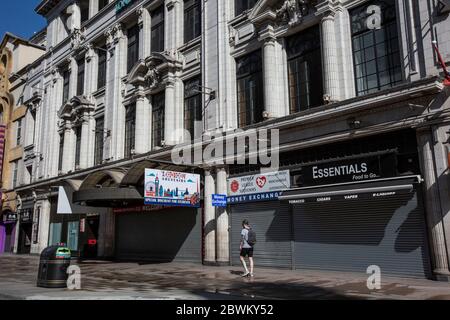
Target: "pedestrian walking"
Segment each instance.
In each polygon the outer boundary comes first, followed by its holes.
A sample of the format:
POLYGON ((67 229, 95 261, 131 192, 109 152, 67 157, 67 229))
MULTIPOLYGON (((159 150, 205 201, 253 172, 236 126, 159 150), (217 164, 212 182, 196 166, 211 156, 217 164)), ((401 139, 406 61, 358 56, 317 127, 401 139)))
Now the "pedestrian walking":
POLYGON ((244 272, 243 277, 249 277, 247 276, 254 277, 254 263, 253 256, 254 246, 256 243, 256 234, 251 227, 248 220, 246 218, 242 223, 241 239, 240 246, 240 259, 244 268, 244 272), (250 265, 250 271, 248 270, 245 258, 248 257, 250 265))

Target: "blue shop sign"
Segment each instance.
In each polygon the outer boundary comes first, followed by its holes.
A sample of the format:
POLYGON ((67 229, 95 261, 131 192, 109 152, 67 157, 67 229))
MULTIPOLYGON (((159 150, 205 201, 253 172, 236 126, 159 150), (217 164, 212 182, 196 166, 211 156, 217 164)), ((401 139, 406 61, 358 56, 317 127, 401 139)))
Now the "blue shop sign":
POLYGON ((212 205, 215 207, 226 207, 227 205, 227 195, 219 194, 213 194, 212 197, 212 205))

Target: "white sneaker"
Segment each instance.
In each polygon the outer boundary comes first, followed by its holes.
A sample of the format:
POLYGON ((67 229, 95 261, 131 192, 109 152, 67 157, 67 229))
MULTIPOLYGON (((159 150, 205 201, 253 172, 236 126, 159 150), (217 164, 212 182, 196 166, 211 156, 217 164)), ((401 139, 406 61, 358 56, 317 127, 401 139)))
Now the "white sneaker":
POLYGON ((250 277, 254 277, 254 274, 252 273, 249 274, 250 277))
POLYGON ((247 272, 243 274, 242 277, 247 277, 251 274, 248 272, 247 272))

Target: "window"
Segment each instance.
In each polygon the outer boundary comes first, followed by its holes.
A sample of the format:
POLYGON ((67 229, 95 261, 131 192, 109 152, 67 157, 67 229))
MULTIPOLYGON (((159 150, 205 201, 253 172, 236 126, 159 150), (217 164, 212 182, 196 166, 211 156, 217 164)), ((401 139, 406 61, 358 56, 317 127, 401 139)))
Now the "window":
POLYGON ((289 96, 290 100, 290 112, 293 113, 319 106, 323 104, 323 91, 322 68, 321 60, 320 31, 318 25, 288 38, 286 40, 288 63, 289 96))
POLYGON ((95 150, 94 161, 95 165, 98 165, 102 163, 103 158, 104 138, 104 117, 100 117, 96 119, 95 140, 95 150))
POLYGON ((165 119, 164 115, 165 109, 165 92, 160 93, 153 96, 152 113, 152 147, 161 147, 164 139, 164 135, 165 125, 164 123, 165 119))
POLYGON ((378 29, 368 29, 366 22, 370 14, 367 13, 368 4, 357 8, 351 11, 351 24, 353 52, 354 67, 356 87, 356 92, 357 96, 371 93, 394 86, 402 82, 402 73, 398 33, 397 30, 395 0, 386 0, 384 1, 372 1, 369 5, 377 5, 381 7, 381 27, 378 29))
POLYGON ((201 34, 201 4, 199 0, 185 0, 184 3, 184 43, 188 42, 200 36, 201 34))
POLYGON ((136 107, 134 103, 133 105, 131 105, 126 108, 125 131, 125 158, 129 158, 132 156, 132 152, 135 148, 135 135, 136 113, 136 107))
POLYGON ((12 183, 12 188, 13 188, 17 187, 18 183, 18 165, 19 165, 18 161, 14 161, 16 162, 13 162, 13 166, 12 183))
POLYGON ((98 11, 102 10, 102 9, 108 5, 109 1, 110 0, 98 0, 98 11))
POLYGON ((245 11, 250 9, 254 7, 254 6, 258 0, 235 0, 235 15, 237 16, 239 15, 245 11))
POLYGON ((16 125, 17 123, 16 138, 16 144, 17 146, 21 145, 22 131, 22 118, 21 118, 17 120, 16 125))
POLYGON ((164 6, 161 6, 155 10, 151 14, 151 52, 160 52, 164 51, 164 6))
POLYGON ((198 127, 199 121, 201 125, 202 117, 202 100, 200 92, 201 81, 201 77, 197 77, 185 82, 184 87, 185 96, 184 109, 184 126, 185 130, 189 131, 191 139, 195 139, 202 133, 198 131, 203 129, 203 125, 199 126, 198 127))
POLYGON ((262 66, 261 51, 257 51, 236 60, 237 70, 237 85, 238 107, 238 123, 239 127, 249 125, 263 121, 263 91, 262 66))
POLYGON ((75 148, 75 165, 76 167, 80 165, 81 149, 81 139, 82 133, 81 126, 79 126, 75 128, 76 143, 75 148))
POLYGON ((99 89, 103 88, 106 84, 106 76, 107 60, 107 56, 106 47, 102 47, 101 50, 98 50, 98 72, 97 85, 97 89, 99 89))
POLYGON ((58 168, 58 171, 61 172, 62 170, 63 158, 64 140, 64 133, 60 135, 59 150, 58 168))
POLYGON ((128 36, 128 40, 127 69, 129 73, 139 59, 139 28, 137 25, 127 30, 129 31, 127 32, 128 36))
POLYGON ((83 58, 77 61, 78 70, 77 71, 77 96, 80 96, 84 94, 84 83, 85 65, 85 61, 84 56, 83 58))
POLYGON ((67 68, 63 73, 63 104, 64 104, 68 101, 69 97, 69 92, 70 76, 70 72, 67 68))
POLYGON ((83 0, 85 1, 81 1, 80 5, 81 17, 81 24, 89 19, 89 0, 83 0))

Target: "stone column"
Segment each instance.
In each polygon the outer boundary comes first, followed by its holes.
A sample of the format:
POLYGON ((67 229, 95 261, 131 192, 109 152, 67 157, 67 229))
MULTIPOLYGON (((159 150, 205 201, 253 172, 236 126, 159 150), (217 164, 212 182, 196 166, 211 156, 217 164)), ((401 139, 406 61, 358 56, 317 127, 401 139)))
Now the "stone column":
POLYGON ((338 65, 335 28, 335 12, 330 12, 323 17, 321 23, 322 30, 321 34, 322 38, 323 65, 324 69, 324 100, 331 102, 340 101, 339 88, 339 79, 338 65))
POLYGON ((96 127, 96 121, 94 117, 94 111, 90 111, 89 115, 89 119, 88 124, 89 122, 88 130, 88 134, 89 138, 88 139, 89 143, 88 150, 89 148, 87 166, 88 168, 94 166, 94 161, 95 145, 96 131, 95 133, 96 127))
POLYGON ((216 262, 216 236, 215 232, 216 228, 215 213, 214 207, 212 205, 212 196, 215 192, 215 183, 214 178, 210 170, 205 170, 205 176, 204 199, 204 264, 209 265, 214 265, 216 262))
POLYGON ((92 18, 98 11, 98 0, 89 0, 89 18, 92 18))
MULTIPOLYGON (((230 260, 229 247, 229 217, 228 213, 227 208, 217 208, 217 263, 220 265, 229 265, 230 260)), ((226 168, 217 168, 217 185, 216 189, 218 194, 227 194, 227 173, 226 168)))
POLYGON ((75 156, 74 135, 75 135, 73 130, 71 121, 67 120, 65 120, 64 127, 64 141, 63 152, 62 171, 63 173, 67 173, 74 170, 75 160, 75 156))
POLYGON ((282 63, 280 58, 282 54, 280 44, 278 43, 274 34, 273 26, 268 25, 260 34, 260 40, 263 41, 263 46, 264 90, 265 110, 267 113, 268 118, 276 118, 285 115, 284 96, 281 94, 282 90, 283 79, 280 73, 282 63))
POLYGON ((84 169, 88 167, 89 151, 89 138, 90 134, 89 129, 89 122, 90 118, 89 113, 85 111, 83 114, 82 118, 81 131, 81 136, 80 157, 80 163, 79 165, 80 169, 84 169))
POLYGON ((137 154, 141 154, 150 151, 151 139, 150 141, 151 123, 151 116, 150 109, 147 97, 143 93, 143 87, 138 87, 138 96, 136 102, 136 115, 135 138, 135 149, 137 154))
POLYGON ((114 40, 114 45, 112 67, 108 72, 108 81, 112 81, 111 86, 107 85, 107 90, 108 110, 105 110, 105 128, 112 130, 110 145, 108 147, 108 141, 104 152, 108 152, 106 158, 113 160, 117 160, 123 158, 124 154, 124 145, 125 139, 124 135, 125 117, 125 109, 123 105, 123 96, 124 84, 122 83, 122 79, 126 74, 127 70, 126 58, 127 44, 127 40, 123 30, 123 26, 119 23, 113 27, 111 32, 114 40))
POLYGON ((175 98, 175 94, 176 90, 175 85, 175 81, 176 80, 172 79, 167 82, 165 90, 165 118, 164 137, 165 145, 167 146, 176 144, 176 136, 175 132, 176 124, 176 117, 175 98))
POLYGON ((430 241, 432 254, 433 272, 436 277, 449 276, 449 264, 446 246, 445 235, 443 223, 443 214, 441 210, 438 182, 436 176, 436 169, 433 156, 434 139, 430 128, 424 128, 417 131, 417 136, 421 168, 425 180, 424 184, 425 206, 428 225, 428 230, 430 241))
POLYGON ((112 258, 115 254, 115 217, 112 209, 99 209, 104 211, 100 213, 99 237, 98 242, 98 256, 102 258, 112 258))
POLYGON ((77 90, 77 75, 78 67, 77 62, 72 56, 70 59, 70 66, 69 64, 70 72, 69 91, 69 101, 72 97, 76 96, 77 90))
POLYGON ((36 252, 41 253, 48 245, 49 236, 50 220, 50 216, 51 206, 50 201, 47 199, 39 202, 38 205, 40 208, 39 226, 38 247, 38 251, 36 252))
POLYGON ((165 0, 166 10, 167 15, 165 16, 167 29, 166 30, 166 44, 165 46, 167 50, 171 50, 175 49, 179 47, 183 44, 184 33, 183 32, 183 16, 182 5, 181 0, 165 0))

